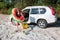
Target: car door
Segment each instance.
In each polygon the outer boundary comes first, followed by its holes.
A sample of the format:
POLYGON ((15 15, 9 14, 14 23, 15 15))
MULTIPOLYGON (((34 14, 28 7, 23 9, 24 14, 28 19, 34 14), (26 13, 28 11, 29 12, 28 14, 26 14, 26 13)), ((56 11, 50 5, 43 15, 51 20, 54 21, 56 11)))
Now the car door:
POLYGON ((30 22, 32 22, 35 23, 36 22, 36 20, 38 18, 38 15, 39 15, 39 9, 38 8, 31 8, 30 15, 29 16, 30 16, 30 22), (37 17, 37 18, 36 17, 37 17))
POLYGON ((23 10, 24 14, 24 18, 25 18, 24 22, 27 22, 29 19, 29 15, 30 9, 27 9, 23 10))

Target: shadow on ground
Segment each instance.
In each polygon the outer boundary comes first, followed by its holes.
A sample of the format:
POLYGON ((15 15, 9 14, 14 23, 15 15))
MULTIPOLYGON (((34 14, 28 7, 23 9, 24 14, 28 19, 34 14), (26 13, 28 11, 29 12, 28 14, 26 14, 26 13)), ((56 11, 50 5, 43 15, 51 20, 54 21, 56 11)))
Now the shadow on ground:
POLYGON ((48 25, 48 27, 60 27, 60 20, 57 20, 57 22, 53 24, 48 25))
MULTIPOLYGON (((53 27, 57 28, 58 27, 59 29, 60 25, 60 21, 59 19, 56 23, 48 25, 47 29, 48 28, 55 28, 53 27)), ((29 25, 32 25, 30 26, 31 30, 29 30, 24 34, 28 35, 30 31, 32 31, 36 26, 37 28, 37 24, 33 23, 29 25)))

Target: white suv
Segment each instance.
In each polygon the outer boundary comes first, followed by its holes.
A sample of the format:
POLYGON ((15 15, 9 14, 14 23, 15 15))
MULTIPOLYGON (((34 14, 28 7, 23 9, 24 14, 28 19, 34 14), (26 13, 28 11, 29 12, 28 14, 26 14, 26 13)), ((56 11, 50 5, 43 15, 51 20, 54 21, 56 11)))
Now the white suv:
POLYGON ((37 23, 38 26, 42 28, 48 27, 47 26, 47 24, 53 23, 57 21, 57 17, 56 17, 54 9, 52 7, 44 6, 31 6, 24 8, 22 11, 24 12, 25 16, 24 15, 25 19, 24 22, 31 23, 37 23))

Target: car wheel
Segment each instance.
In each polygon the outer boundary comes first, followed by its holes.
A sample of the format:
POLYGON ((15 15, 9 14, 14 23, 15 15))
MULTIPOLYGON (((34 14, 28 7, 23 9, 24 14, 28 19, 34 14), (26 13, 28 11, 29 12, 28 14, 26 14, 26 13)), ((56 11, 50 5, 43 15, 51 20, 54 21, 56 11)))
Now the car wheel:
POLYGON ((41 28, 46 28, 47 26, 47 21, 45 20, 38 20, 37 25, 41 28))

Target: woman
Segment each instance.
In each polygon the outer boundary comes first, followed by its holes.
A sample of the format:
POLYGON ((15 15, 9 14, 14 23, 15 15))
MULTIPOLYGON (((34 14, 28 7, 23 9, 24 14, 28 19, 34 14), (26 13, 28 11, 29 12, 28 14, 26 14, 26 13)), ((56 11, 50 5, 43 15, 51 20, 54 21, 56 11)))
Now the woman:
POLYGON ((21 22, 25 21, 24 20, 24 14, 21 10, 17 8, 13 8, 12 11, 12 18, 11 22, 13 22, 14 21, 18 29, 19 29, 18 25, 20 25, 20 28, 22 28, 22 26, 21 22), (20 23, 21 24, 19 24, 19 23, 20 23))
POLYGON ((12 19, 17 23, 24 21, 24 16, 22 11, 16 8, 13 8, 12 11, 12 19))

